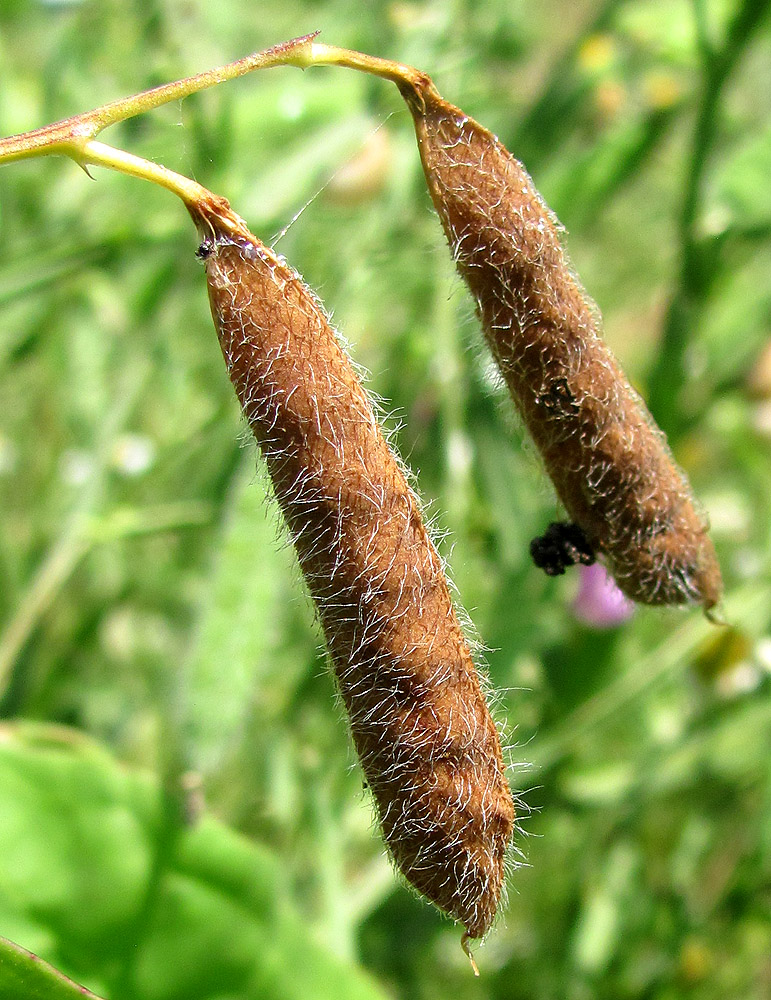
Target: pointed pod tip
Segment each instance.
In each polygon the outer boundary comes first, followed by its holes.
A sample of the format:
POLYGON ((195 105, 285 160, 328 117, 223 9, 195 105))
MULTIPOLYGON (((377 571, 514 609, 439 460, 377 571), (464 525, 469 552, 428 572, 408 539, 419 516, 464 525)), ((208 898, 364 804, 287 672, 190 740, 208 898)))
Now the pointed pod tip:
POLYGON ((470 947, 469 942, 471 938, 467 931, 462 935, 461 942, 461 946, 469 961, 475 977, 480 977, 480 972, 470 947))

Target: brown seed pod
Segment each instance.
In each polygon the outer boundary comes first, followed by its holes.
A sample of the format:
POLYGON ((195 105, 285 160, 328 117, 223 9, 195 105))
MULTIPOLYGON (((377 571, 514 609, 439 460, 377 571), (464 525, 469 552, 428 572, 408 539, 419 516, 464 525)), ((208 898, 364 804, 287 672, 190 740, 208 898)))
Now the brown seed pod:
POLYGON ((300 277, 220 204, 192 213, 204 239, 198 254, 205 264, 212 313, 231 380, 266 462, 272 483, 321 621, 354 740, 390 852, 405 879, 445 912, 466 925, 466 937, 482 937, 492 922, 504 883, 504 857, 514 826, 514 810, 498 739, 468 647, 454 610, 442 564, 427 534, 417 501, 379 427, 370 402, 319 303, 300 277))
POLYGON ((603 554, 621 589, 632 599, 649 604, 702 603, 707 612, 721 599, 722 578, 704 518, 697 509, 684 473, 676 466, 663 435, 601 337, 599 315, 570 268, 559 239, 560 226, 539 195, 525 169, 490 132, 440 97, 429 78, 412 71, 397 82, 412 112, 428 186, 460 272, 474 296, 487 340, 511 395, 542 456, 547 471, 572 521, 582 530, 590 546, 603 554))

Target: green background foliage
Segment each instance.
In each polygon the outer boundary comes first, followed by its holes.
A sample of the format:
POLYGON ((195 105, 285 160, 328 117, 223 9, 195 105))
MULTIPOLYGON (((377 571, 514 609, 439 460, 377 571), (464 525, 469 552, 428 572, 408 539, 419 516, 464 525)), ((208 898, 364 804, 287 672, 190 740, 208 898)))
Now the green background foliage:
MULTIPOLYGON (((0 188, 0 932, 110 1000, 250 1000, 257 997, 556 998, 766 998, 771 990, 771 470, 771 31, 766 0, 598 0, 269 3, 184 0, 7 0, 0 8, 0 134, 21 131, 320 27, 324 40, 412 63, 431 73, 442 93, 493 130, 524 163, 567 229, 571 259, 604 313, 606 336, 659 418, 710 517, 727 584, 726 629, 709 626, 697 611, 639 609, 623 627, 596 632, 573 614, 576 574, 549 580, 529 563, 528 543, 558 512, 551 492, 498 384, 426 193, 409 118, 393 86, 340 69, 272 69, 117 126, 104 139, 185 173, 228 198, 257 234, 278 247, 321 295, 369 378, 440 534, 455 583, 482 642, 524 809, 518 846, 529 865, 512 872, 506 911, 478 955, 483 978, 472 979, 455 928, 399 883, 383 853, 309 604, 241 419, 212 328, 192 225, 169 193, 95 168, 93 181, 62 159, 3 166, 0 188)), ((9 993, 8 956, 0 951, 0 996, 9 993)))

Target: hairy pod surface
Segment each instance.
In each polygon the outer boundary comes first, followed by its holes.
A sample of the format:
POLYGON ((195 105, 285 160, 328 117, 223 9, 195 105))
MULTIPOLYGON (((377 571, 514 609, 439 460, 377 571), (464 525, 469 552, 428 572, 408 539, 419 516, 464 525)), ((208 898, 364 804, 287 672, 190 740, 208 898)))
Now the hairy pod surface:
POLYGON ((427 534, 417 501, 379 427, 370 402, 317 299, 298 275, 233 217, 223 229, 220 217, 193 215, 205 239, 198 252, 205 263, 211 309, 230 377, 265 461, 323 629, 363 771, 373 795, 386 843, 399 869, 409 882, 441 909, 465 925, 468 937, 482 937, 492 922, 504 883, 504 859, 514 826, 514 809, 498 738, 467 643, 455 613, 442 564, 427 534))
POLYGON ((685 475, 675 464, 664 437, 599 334, 599 316, 568 264, 559 238, 560 226, 539 195, 525 169, 490 132, 440 97, 429 78, 423 77, 399 85, 413 115, 422 162, 431 195, 460 272, 475 299, 486 337, 511 395, 537 447, 563 506, 594 548, 603 554, 621 589, 634 600, 649 604, 701 603, 708 612, 720 599, 723 582, 704 516, 697 509, 685 475))

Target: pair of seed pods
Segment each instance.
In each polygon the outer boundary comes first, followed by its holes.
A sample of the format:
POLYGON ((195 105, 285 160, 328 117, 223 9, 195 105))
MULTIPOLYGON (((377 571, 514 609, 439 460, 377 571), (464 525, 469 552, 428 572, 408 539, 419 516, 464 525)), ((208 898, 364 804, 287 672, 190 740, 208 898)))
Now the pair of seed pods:
MULTIPOLYGON (((465 925, 464 944, 488 931, 500 900, 515 812, 499 741, 443 571, 402 468, 384 438, 367 397, 318 300, 289 265, 253 236, 222 200, 190 208, 200 232, 211 308, 231 380, 264 457, 324 632, 356 746, 389 850, 404 878, 442 910, 465 925)), ((397 82, 413 116, 426 180, 459 270, 472 292, 489 346, 571 521, 562 533, 550 528, 549 545, 564 543, 563 562, 590 560, 599 552, 625 594, 646 604, 700 603, 709 611, 721 597, 721 576, 706 524, 657 427, 599 335, 597 314, 565 260, 555 221, 521 164, 484 128, 441 98, 428 77, 416 72, 397 82)))

